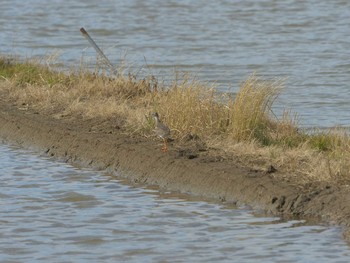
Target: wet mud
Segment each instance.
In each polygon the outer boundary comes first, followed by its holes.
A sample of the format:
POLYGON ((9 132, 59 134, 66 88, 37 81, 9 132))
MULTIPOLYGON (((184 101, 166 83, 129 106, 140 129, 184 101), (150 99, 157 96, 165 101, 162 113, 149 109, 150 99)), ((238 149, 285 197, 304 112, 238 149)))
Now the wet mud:
POLYGON ((209 148, 195 136, 190 135, 180 143, 171 142, 168 153, 164 153, 160 150, 162 142, 154 138, 147 138, 139 136, 130 136, 123 128, 123 124, 117 119, 100 120, 94 119, 87 120, 79 117, 67 117, 58 119, 49 115, 28 110, 21 110, 10 103, 2 100, 0 108, 0 137, 4 142, 17 144, 27 148, 35 148, 39 151, 64 161, 84 166, 89 166, 99 169, 106 169, 133 182, 155 185, 168 190, 172 190, 241 205, 248 205, 254 208, 263 210, 267 213, 284 217, 314 219, 333 224, 345 226, 344 237, 350 240, 350 188, 348 184, 337 182, 300 182, 294 176, 285 181, 285 176, 272 165, 263 170, 256 170, 246 167, 236 160, 218 149, 209 148))

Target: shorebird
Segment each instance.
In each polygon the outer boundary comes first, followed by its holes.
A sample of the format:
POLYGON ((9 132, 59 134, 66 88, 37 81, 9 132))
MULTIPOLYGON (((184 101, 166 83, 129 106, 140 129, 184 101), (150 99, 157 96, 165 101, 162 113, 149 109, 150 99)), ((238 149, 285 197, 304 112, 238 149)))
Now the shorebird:
POLYGON ((167 144, 169 136, 170 136, 170 129, 164 124, 160 121, 159 116, 157 112, 156 112, 151 115, 154 117, 155 121, 155 132, 159 137, 163 139, 164 145, 162 149, 163 152, 167 152, 168 150, 168 144, 167 144))

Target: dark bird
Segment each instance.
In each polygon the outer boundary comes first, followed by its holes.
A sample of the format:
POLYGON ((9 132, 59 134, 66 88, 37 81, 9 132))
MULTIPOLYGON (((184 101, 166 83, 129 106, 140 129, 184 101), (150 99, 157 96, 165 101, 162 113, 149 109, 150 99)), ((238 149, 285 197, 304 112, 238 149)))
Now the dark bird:
POLYGON ((170 130, 165 124, 160 121, 159 116, 157 112, 156 112, 151 115, 154 117, 155 121, 155 132, 159 137, 163 139, 164 144, 162 150, 163 152, 167 152, 168 150, 168 142, 167 144, 170 134, 170 130))

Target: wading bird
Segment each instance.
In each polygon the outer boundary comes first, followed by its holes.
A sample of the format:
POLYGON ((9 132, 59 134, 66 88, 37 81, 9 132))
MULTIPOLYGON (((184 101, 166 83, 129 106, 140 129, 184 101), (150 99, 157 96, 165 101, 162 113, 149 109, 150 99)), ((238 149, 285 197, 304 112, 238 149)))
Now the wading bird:
POLYGON ((167 144, 170 134, 170 129, 164 124, 160 121, 159 116, 157 112, 156 112, 152 114, 152 115, 155 120, 155 132, 159 137, 163 139, 164 144, 162 150, 163 152, 167 152, 168 150, 168 144, 167 144))

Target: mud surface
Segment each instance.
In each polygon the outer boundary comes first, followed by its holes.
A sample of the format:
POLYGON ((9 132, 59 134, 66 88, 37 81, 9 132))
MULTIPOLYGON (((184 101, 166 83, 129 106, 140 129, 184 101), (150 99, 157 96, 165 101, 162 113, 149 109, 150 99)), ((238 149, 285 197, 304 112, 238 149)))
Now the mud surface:
POLYGON ((349 229, 350 223, 350 186, 345 182, 321 182, 301 183, 294 177, 288 180, 273 167, 268 167, 264 170, 253 170, 236 161, 235 158, 227 156, 218 149, 208 149, 196 136, 188 136, 181 145, 171 146, 168 153, 161 152, 161 142, 156 139, 128 135, 123 129, 122 124, 118 119, 112 119, 101 121, 66 117, 57 120, 51 116, 28 110, 21 110, 9 103, 0 99, 0 138, 4 141, 18 144, 24 147, 36 148, 40 151, 65 161, 112 171, 135 182, 154 184, 166 189, 189 193, 196 195, 239 204, 245 204, 279 216, 318 219, 327 222, 346 226, 345 236, 349 241, 350 235, 349 229))

